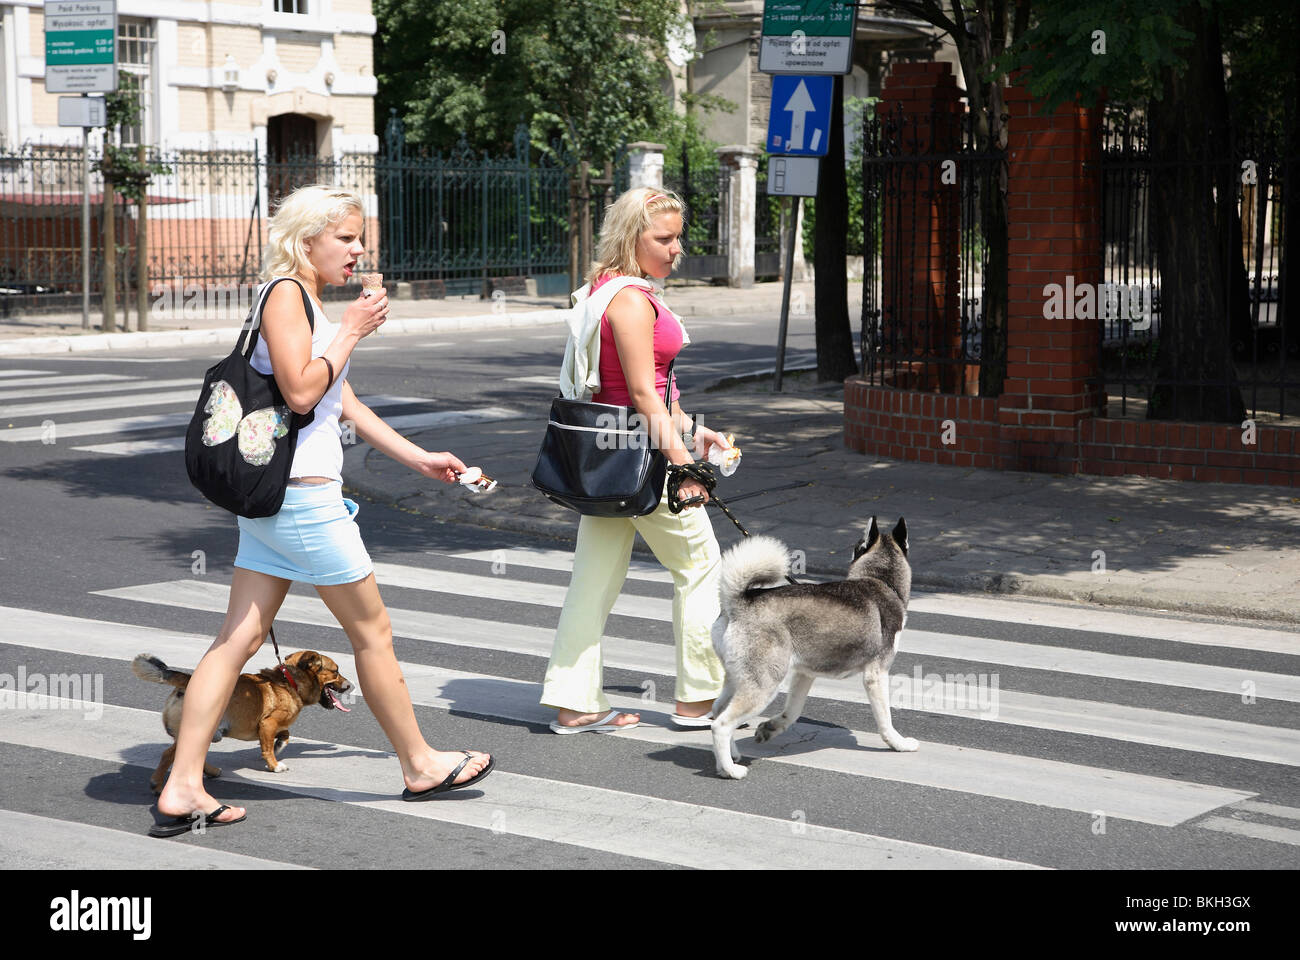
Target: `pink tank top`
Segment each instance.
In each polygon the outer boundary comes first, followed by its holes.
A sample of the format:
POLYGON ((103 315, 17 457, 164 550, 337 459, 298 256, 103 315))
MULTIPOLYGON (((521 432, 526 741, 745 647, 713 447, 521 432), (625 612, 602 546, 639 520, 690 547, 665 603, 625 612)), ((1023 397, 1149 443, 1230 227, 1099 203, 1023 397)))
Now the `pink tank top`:
MULTIPOLYGON (((601 389, 592 396, 592 402, 628 406, 632 403, 612 329, 607 316, 602 314, 600 332, 600 358, 599 369, 601 389)), ((653 343, 656 391, 662 398, 667 382, 667 369, 683 345, 682 331, 678 322, 650 292, 638 287, 632 287, 647 296, 656 313, 653 331, 653 343)), ((591 293, 614 277, 606 275, 593 284, 591 293)), ((669 398, 674 401, 679 398, 675 382, 669 398)))

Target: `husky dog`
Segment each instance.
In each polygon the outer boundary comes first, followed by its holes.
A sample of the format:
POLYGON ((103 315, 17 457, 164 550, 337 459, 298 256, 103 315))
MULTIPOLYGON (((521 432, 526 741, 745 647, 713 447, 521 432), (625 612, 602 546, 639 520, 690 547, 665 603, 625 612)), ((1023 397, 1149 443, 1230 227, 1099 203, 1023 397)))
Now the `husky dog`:
POLYGON ((733 741, 735 727, 771 703, 786 672, 793 671, 783 713, 757 726, 754 739, 761 743, 785 731, 798 718, 815 676, 842 677, 862 673, 877 728, 887 745, 896 751, 916 751, 918 741, 901 736, 891 724, 887 676, 897 649, 897 638, 904 625, 911 584, 906 525, 901 517, 891 533, 882 533, 874 515, 856 546, 846 580, 826 583, 787 585, 787 546, 772 537, 752 536, 734 546, 723 556, 720 580, 721 617, 714 626, 713 644, 725 667, 725 684, 713 707, 712 733, 718 775, 741 780, 748 770, 734 762, 740 755, 733 741))

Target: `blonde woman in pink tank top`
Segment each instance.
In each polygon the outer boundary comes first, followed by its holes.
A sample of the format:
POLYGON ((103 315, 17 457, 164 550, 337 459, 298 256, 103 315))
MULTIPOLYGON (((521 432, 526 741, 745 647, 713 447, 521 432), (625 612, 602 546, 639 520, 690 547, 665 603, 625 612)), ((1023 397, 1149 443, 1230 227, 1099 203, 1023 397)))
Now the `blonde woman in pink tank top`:
MULTIPOLYGON (((720 612, 717 585, 721 554, 704 504, 709 497, 702 485, 690 480, 681 485, 680 498, 702 497, 704 502, 672 515, 666 494, 654 513, 632 519, 580 517, 573 569, 545 679, 541 703, 558 711, 550 727, 555 733, 604 732, 637 726, 641 715, 611 710, 603 690, 601 644, 604 626, 627 573, 634 538, 639 533, 674 579, 673 621, 677 669, 673 723, 683 727, 709 726, 709 711, 724 682, 723 666, 712 648, 711 629, 720 612)), ((695 451, 707 450, 709 444, 728 445, 722 435, 699 425, 680 409, 675 388, 667 405, 663 402, 668 367, 684 344, 681 322, 647 291, 629 286, 615 295, 601 321, 600 386, 592 401, 633 406, 648 425, 650 435, 671 464, 688 464, 695 459, 684 435, 692 435, 695 451)), ((622 194, 607 211, 595 260, 586 278, 594 288, 619 275, 665 279, 680 260, 684 205, 675 194, 650 188, 635 188, 622 194)))

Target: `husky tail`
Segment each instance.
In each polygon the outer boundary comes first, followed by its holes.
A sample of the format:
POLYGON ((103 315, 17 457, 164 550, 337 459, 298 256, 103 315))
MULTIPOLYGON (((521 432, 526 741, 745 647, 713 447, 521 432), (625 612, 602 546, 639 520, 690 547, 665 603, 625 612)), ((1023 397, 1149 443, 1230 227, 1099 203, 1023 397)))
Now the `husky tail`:
POLYGON ((788 571, 788 553, 785 545, 774 538, 760 535, 747 538, 729 549, 722 558, 720 578, 720 598, 723 615, 728 619, 733 619, 733 613, 743 600, 746 592, 752 588, 783 585, 788 571))
POLYGON ((132 671, 139 678, 148 681, 172 686, 183 691, 186 687, 191 677, 191 672, 170 669, 158 658, 150 655, 140 654, 132 662, 132 671))

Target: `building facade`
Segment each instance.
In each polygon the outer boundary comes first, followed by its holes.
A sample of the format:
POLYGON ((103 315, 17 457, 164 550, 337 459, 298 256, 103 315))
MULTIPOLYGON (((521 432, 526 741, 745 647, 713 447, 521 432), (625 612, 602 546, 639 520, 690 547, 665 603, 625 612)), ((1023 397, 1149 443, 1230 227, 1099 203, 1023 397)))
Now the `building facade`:
MULTIPOLYGON (((143 88, 141 125, 123 134, 124 143, 140 142, 165 150, 251 150, 255 143, 263 155, 311 150, 323 158, 378 151, 372 104, 376 89, 372 49, 376 23, 368 0, 117 0, 119 68, 138 75, 143 88)), ((46 92, 44 76, 44 13, 42 0, 8 0, 0 5, 0 69, 4 90, 0 111, 0 136, 10 146, 31 142, 50 144, 80 142, 80 130, 57 126, 57 95, 46 92)))

